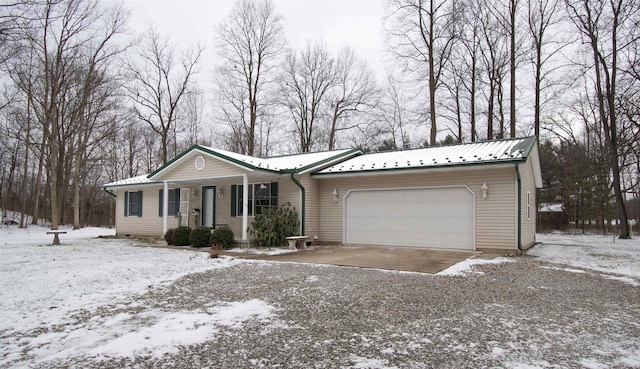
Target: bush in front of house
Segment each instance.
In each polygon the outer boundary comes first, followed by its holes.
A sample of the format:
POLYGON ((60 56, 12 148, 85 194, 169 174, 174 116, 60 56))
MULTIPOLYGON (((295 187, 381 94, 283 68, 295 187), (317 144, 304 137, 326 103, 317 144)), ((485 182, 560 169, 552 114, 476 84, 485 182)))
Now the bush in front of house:
POLYGON ((294 207, 288 203, 278 208, 267 208, 263 209, 262 214, 255 216, 252 226, 249 232, 259 242, 261 246, 284 246, 287 244, 286 237, 298 235, 299 231, 299 224, 298 215, 294 207))
POLYGON ((164 235, 164 239, 167 243, 169 245, 174 245, 173 240, 173 234, 175 230, 174 228, 171 228, 167 230, 167 231, 164 235))
POLYGON ((210 246, 211 242, 211 229, 204 227, 199 227, 193 230, 192 230, 190 234, 189 239, 191 246, 196 247, 206 247, 210 246))
POLYGON ((191 230, 189 227, 183 226, 178 226, 173 232, 172 239, 173 245, 178 246, 185 246, 190 245, 190 239, 189 241, 191 230))
POLYGON ((211 235, 211 242, 215 247, 223 249, 228 249, 232 248, 235 242, 233 231, 229 228, 225 227, 216 228, 211 235))

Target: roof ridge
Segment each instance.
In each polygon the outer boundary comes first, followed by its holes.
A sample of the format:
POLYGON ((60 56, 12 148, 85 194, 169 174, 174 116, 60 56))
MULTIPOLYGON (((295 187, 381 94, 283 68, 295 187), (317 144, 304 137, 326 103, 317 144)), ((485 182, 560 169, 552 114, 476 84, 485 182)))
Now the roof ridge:
POLYGON ((301 153, 294 153, 271 156, 263 158, 264 159, 268 160, 269 159, 281 158, 293 156, 300 156, 313 154, 328 153, 343 151, 347 151, 356 149, 358 148, 351 148, 347 149, 338 149, 322 151, 317 151, 301 153))
POLYGON ((370 155, 386 153, 401 152, 407 152, 420 150, 440 148, 455 147, 471 145, 476 145, 493 143, 511 141, 522 140, 526 140, 531 139, 536 137, 534 136, 527 136, 523 137, 519 137, 496 139, 471 142, 454 143, 450 144, 429 146, 423 147, 404 149, 390 150, 384 151, 380 151, 365 153, 365 155, 370 155))

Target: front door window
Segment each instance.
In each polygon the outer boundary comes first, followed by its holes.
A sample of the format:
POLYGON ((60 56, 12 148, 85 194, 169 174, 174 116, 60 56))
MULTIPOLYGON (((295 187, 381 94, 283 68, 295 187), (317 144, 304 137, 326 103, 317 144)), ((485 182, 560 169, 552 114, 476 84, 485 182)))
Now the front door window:
POLYGON ((203 187, 202 192, 202 199, 203 203, 202 208, 202 225, 205 227, 214 228, 215 222, 215 212, 216 190, 216 186, 210 186, 208 187, 203 187))

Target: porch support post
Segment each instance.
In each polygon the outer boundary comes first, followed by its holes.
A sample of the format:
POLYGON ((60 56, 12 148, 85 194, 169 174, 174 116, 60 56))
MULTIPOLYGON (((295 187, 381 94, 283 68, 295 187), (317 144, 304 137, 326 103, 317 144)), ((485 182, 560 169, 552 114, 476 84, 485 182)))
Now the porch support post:
POLYGON ((163 199, 161 199, 161 200, 163 204, 163 212, 162 217, 163 215, 163 236, 165 235, 168 229, 168 208, 169 190, 168 183, 167 181, 163 181, 163 199))
POLYGON ((248 184, 248 175, 243 173, 243 194, 242 207, 243 205, 242 214, 242 241, 247 241, 248 216, 248 201, 249 197, 248 184))

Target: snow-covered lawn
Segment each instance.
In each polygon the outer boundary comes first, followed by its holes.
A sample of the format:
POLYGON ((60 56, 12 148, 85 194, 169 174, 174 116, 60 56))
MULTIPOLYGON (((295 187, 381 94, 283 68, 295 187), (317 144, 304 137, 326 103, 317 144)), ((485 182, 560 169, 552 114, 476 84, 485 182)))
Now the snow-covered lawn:
MULTIPOLYGON (((306 324, 304 321, 279 320, 283 307, 270 304, 275 301, 256 296, 218 301, 215 294, 208 294, 191 308, 177 307, 166 301, 140 297, 172 291, 178 279, 200 272, 245 264, 245 269, 230 269, 246 275, 249 280, 255 278, 252 263, 263 266, 274 264, 223 257, 211 260, 206 252, 149 247, 142 241, 97 238, 98 235, 113 235, 113 230, 101 228, 67 229, 67 233, 60 236, 61 246, 50 246, 52 238, 44 227, 29 227, 26 231, 13 226, 0 229, 0 367, 43 367, 72 363, 74 357, 93 357, 97 361, 116 358, 159 357, 187 346, 211 341, 230 328, 239 330, 259 323, 266 331, 288 329, 290 324, 306 324)), ((606 278, 615 279, 634 286, 640 285, 640 239, 614 241, 613 237, 551 235, 538 235, 539 244, 528 253, 556 265, 542 264, 540 268, 579 274, 592 270, 606 278)), ((456 275, 474 280, 480 272, 473 271, 475 265, 510 262, 513 267, 519 258, 500 258, 492 260, 468 259, 440 273, 438 278, 456 275)), ((388 367, 378 359, 361 359, 356 355, 350 360, 366 368, 388 367)), ((305 288, 322 283, 320 277, 305 275, 305 288)), ((290 252, 286 249, 275 249, 270 252, 290 252)), ((189 291, 197 285, 187 284, 189 291)), ((306 306, 323 303, 316 301, 306 306)), ((284 272, 279 278, 288 278, 284 272)))
POLYGON ((619 280, 640 287, 640 237, 635 237, 629 240, 618 239, 614 236, 588 235, 542 234, 537 234, 537 241, 542 243, 530 250, 528 254, 550 262, 567 265, 572 267, 592 270, 603 273, 603 277, 619 280))
POLYGON ((0 367, 39 364, 58 357, 78 355, 116 355, 125 356, 143 352, 154 355, 161 355, 177 346, 200 342, 209 338, 215 333, 217 326, 239 324, 249 319, 265 319, 272 315, 273 307, 260 300, 241 301, 232 303, 214 302, 198 311, 166 312, 159 309, 148 309, 137 315, 126 314, 104 317, 94 317, 82 324, 77 324, 77 316, 87 312, 94 312, 106 306, 117 309, 119 304, 134 305, 136 296, 168 284, 185 275, 216 268, 230 267, 243 261, 230 258, 209 259, 207 253, 146 247, 143 242, 117 239, 97 239, 98 235, 112 235, 114 230, 99 228, 86 228, 61 234, 61 246, 51 246, 52 236, 46 234, 47 228, 30 226, 26 231, 13 226, 0 228, 0 327, 0 367), (20 351, 29 351, 30 362, 19 362, 20 351))

